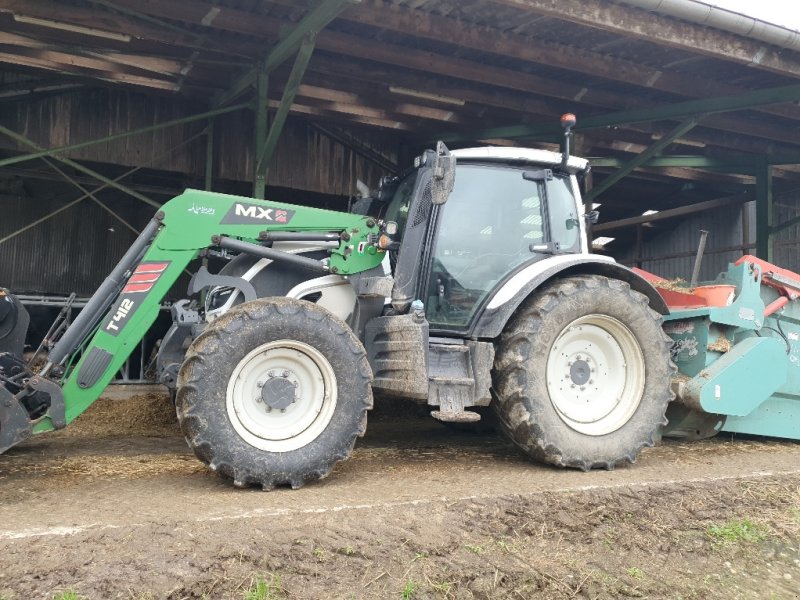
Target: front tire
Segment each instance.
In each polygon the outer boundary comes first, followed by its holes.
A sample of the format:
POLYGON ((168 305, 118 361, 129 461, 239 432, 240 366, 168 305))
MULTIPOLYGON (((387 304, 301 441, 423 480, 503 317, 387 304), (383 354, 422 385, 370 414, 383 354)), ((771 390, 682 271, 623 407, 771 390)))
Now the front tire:
POLYGON ((669 352, 670 341, 661 328, 661 317, 650 308, 646 297, 631 289, 625 282, 600 276, 581 275, 561 279, 540 291, 524 304, 510 321, 500 339, 495 366, 495 406, 501 430, 518 446, 535 459, 551 464, 588 470, 595 467, 611 469, 621 462, 634 462, 642 448, 653 446, 660 436, 660 429, 666 422, 664 415, 672 394, 670 385, 673 368, 669 352))
POLYGON ((266 298, 239 305, 212 323, 190 346, 179 374, 176 406, 181 427, 191 448, 200 459, 214 470, 232 479, 237 486, 258 485, 266 489, 287 484, 294 488, 328 475, 335 463, 348 457, 357 438, 365 433, 367 411, 372 407, 371 372, 363 346, 346 324, 321 307, 308 302, 286 298, 266 298))

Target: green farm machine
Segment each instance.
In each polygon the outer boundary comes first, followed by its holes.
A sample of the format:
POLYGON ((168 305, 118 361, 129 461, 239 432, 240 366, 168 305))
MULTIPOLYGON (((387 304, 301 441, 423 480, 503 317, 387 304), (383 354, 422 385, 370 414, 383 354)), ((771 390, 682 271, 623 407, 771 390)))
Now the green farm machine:
POLYGON ((0 453, 33 435, 65 427, 98 398, 156 319, 163 298, 193 259, 215 257, 226 264, 217 274, 202 266, 189 283, 189 298, 172 304, 173 325, 160 343, 156 364, 158 380, 171 389, 183 434, 199 459, 240 486, 298 486, 326 476, 337 461, 346 458, 364 430, 374 391, 430 404, 432 417, 456 424, 480 420, 476 407, 493 406, 501 430, 529 456, 551 464, 588 470, 634 461, 642 448, 654 444, 666 428, 678 436, 701 437, 728 430, 798 438, 798 321, 793 302, 800 291, 800 277, 747 257, 717 282, 731 293, 715 305, 696 294, 659 289, 658 279, 589 252, 588 233, 577 184, 588 163, 564 153, 512 148, 476 148, 450 152, 440 142, 400 177, 384 179, 375 197, 360 199, 351 214, 192 190, 165 203, 72 323, 51 328, 46 365, 36 369, 22 357, 29 316, 11 293, 0 291, 0 453))

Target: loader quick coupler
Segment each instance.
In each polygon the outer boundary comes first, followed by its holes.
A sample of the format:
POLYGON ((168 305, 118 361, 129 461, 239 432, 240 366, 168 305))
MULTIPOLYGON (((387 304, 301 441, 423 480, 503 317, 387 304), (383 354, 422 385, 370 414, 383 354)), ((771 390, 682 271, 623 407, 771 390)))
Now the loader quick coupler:
POLYGON ((18 398, 13 394, 4 386, 0 386, 0 453, 10 448, 25 439, 31 436, 32 432, 32 427, 28 413, 18 398))

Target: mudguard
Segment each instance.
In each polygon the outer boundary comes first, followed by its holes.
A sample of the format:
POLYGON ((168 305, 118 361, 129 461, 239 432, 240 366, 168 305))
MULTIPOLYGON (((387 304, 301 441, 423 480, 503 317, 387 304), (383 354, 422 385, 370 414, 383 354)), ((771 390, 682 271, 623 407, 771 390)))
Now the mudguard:
POLYGON ((579 274, 587 274, 600 275, 627 282, 633 289, 645 295, 649 300, 651 308, 661 314, 668 314, 667 305, 656 289, 646 280, 628 268, 615 262, 612 258, 599 255, 578 254, 553 256, 524 267, 513 274, 501 284, 489 298, 485 307, 472 329, 472 337, 483 339, 493 339, 501 334, 507 322, 526 298, 541 286, 553 278, 579 274))

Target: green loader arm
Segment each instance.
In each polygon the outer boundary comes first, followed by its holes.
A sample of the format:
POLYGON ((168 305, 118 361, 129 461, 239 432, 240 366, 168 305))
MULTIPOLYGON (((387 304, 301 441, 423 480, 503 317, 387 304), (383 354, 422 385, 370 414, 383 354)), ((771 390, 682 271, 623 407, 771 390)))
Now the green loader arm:
POLYGON ((79 316, 61 340, 72 348, 54 348, 50 358, 56 367, 60 361, 64 371, 60 381, 63 391, 65 419, 53 419, 53 408, 33 425, 33 434, 49 431, 72 421, 96 400, 139 343, 157 317, 161 301, 187 266, 203 250, 226 242, 258 244, 269 236, 265 232, 332 232, 330 238, 340 243, 332 248, 327 270, 331 273, 345 275, 366 271, 380 265, 384 255, 377 245, 380 229, 376 220, 364 216, 194 190, 187 191, 165 203, 126 257, 131 265, 120 265, 121 280, 108 295, 102 286, 94 296, 105 295, 106 299, 94 297, 83 311, 102 306, 94 315, 79 316), (88 325, 91 329, 87 335, 77 335, 69 330, 88 325))

